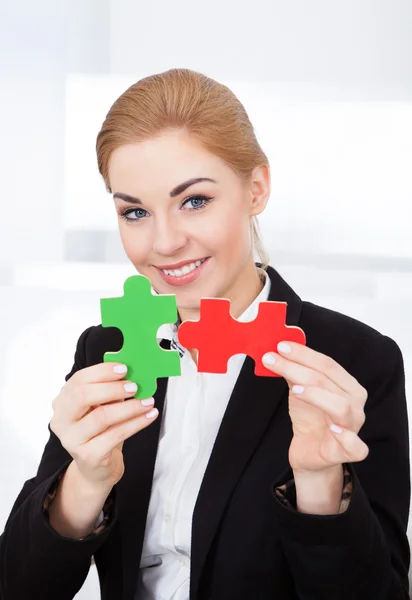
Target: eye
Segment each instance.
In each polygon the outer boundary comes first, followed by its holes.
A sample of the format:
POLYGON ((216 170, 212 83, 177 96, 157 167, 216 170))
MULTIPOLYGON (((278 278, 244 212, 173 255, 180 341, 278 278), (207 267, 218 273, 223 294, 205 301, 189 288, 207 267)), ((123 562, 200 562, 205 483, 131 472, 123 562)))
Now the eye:
POLYGON ((147 212, 146 210, 142 209, 126 209, 124 210, 119 212, 119 216, 123 219, 128 222, 134 222, 142 220, 142 218, 146 216, 147 212), (127 215, 134 213, 138 214, 137 218, 131 218, 127 215))
MULTIPOLYGON (((127 222, 137 222, 142 220, 150 214, 144 209, 140 208, 136 209, 132 208, 128 208, 123 210, 118 213, 121 218, 127 222), (133 219, 129 214, 130 215, 134 215, 133 219)), ((182 207, 188 204, 189 208, 188 210, 192 211, 199 210, 205 208, 207 204, 211 202, 213 198, 202 195, 196 195, 188 198, 182 203, 182 207)))
POLYGON ((213 200, 213 198, 204 196, 205 195, 195 195, 187 199, 182 203, 182 207, 186 205, 187 203, 191 203, 191 206, 189 206, 189 210, 198 210, 204 208, 207 204, 213 200))

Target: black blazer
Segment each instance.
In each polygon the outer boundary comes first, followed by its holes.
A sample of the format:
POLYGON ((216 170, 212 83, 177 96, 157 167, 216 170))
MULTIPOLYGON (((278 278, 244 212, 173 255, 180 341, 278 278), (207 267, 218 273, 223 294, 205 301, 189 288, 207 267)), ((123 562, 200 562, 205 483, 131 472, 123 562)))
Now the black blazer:
MULTIPOLYGON (((370 453, 364 461, 348 465, 354 484, 350 505, 344 513, 337 515, 310 515, 297 512, 285 506, 273 493, 273 486, 284 483, 294 475, 287 460, 292 431, 288 408, 288 386, 283 378, 255 377, 253 360, 247 357, 225 412, 200 490, 193 517, 190 600, 403 600, 408 598, 408 576, 410 553, 406 532, 410 501, 410 473, 408 427, 404 367, 401 351, 393 340, 357 320, 301 299, 275 270, 268 267, 272 285, 269 300, 287 301, 287 324, 300 326, 305 332, 308 346, 333 358, 352 374, 367 390, 366 419, 359 436, 369 445, 370 453)), ((114 515, 107 530, 81 541, 64 538, 51 528, 41 506, 47 492, 72 459, 51 430, 36 476, 26 482, 14 504, 0 540, 0 600, 71 600, 81 587, 88 573, 93 554, 99 575, 103 600, 134 600, 167 379, 159 379, 155 400, 161 414, 154 423, 124 442, 125 475, 113 489, 114 515)), ((79 338, 73 366, 66 381, 79 369, 101 362, 106 351, 118 351, 123 344, 120 330, 98 326, 86 329, 79 338)))

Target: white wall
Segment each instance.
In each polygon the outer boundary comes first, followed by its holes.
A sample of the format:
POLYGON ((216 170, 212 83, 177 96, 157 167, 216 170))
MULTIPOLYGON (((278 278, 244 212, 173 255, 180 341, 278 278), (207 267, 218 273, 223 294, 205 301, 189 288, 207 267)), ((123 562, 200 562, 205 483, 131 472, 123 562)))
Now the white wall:
POLYGON ((154 72, 175 66, 183 66, 205 71, 212 76, 241 80, 335 83, 345 92, 345 87, 355 82, 367 92, 369 83, 374 81, 379 84, 390 94, 386 84, 398 84, 410 98, 412 91, 412 39, 410 33, 412 5, 408 0, 348 0, 339 2, 327 0, 291 0, 284 2, 277 0, 258 0, 254 2, 210 0, 206 5, 187 0, 175 2, 140 2, 129 0, 110 0, 110 69, 112 73, 154 72))
POLYGON ((108 1, 102 0, 93 2, 78 0, 3 0, 0 4, 0 141, 1 208, 0 219, 0 265, 15 265, 22 262, 54 262, 62 260, 64 253, 63 203, 65 114, 66 107, 65 87, 67 74, 72 71, 93 72, 108 71, 108 1))

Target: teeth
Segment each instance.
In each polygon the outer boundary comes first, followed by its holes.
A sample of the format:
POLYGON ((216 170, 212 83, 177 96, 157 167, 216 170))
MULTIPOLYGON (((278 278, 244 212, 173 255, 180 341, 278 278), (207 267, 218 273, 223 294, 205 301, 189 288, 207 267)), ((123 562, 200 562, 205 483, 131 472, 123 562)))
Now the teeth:
POLYGON ((176 277, 180 277, 189 273, 193 271, 203 263, 205 259, 201 260, 199 260, 191 263, 182 267, 181 269, 171 270, 163 270, 163 272, 167 275, 173 276, 176 277))

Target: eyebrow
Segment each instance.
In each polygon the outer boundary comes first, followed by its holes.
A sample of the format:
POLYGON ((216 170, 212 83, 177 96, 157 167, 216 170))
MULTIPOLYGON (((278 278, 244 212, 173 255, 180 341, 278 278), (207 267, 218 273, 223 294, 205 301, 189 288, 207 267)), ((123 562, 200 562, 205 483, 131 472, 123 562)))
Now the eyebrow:
MULTIPOLYGON (((211 178, 205 177, 198 178, 193 178, 186 181, 173 188, 169 194, 171 198, 175 197, 183 193, 190 186, 203 181, 208 181, 213 183, 217 183, 217 181, 211 178)), ((136 204, 144 204, 139 198, 120 192, 113 193, 113 198, 118 198, 131 203, 136 204)))

